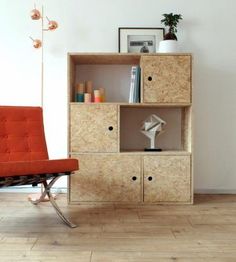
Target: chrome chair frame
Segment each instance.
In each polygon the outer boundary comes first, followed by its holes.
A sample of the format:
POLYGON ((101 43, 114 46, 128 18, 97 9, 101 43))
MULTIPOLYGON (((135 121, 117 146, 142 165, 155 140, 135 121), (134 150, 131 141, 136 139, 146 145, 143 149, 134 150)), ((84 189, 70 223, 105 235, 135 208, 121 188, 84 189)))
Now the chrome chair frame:
POLYGON ((50 202, 55 210, 57 214, 62 220, 63 222, 71 228, 74 228, 78 226, 74 224, 67 218, 66 218, 58 206, 52 195, 51 190, 51 189, 53 185, 61 176, 65 175, 69 175, 72 173, 56 173, 54 174, 32 175, 22 176, 6 177, 0 178, 0 188, 12 186, 23 185, 29 185, 36 186, 40 183, 43 184, 44 188, 42 194, 39 199, 35 201, 31 200, 29 201, 33 204, 36 205, 43 201, 44 200, 47 195, 48 197, 50 202), (48 184, 47 179, 51 179, 51 180, 48 184))

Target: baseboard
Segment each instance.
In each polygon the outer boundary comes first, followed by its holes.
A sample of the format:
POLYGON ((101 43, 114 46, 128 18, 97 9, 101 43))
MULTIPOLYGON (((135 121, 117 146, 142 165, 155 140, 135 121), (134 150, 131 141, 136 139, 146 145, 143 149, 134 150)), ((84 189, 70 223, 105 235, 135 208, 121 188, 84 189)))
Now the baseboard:
MULTIPOLYGON (((35 187, 29 186, 21 186, 23 187, 17 186, 19 187, 15 186, 17 187, 9 187, 0 189, 0 192, 13 193, 40 193, 41 191, 41 187, 39 186, 35 187)), ((60 193, 67 193, 67 188, 63 187, 53 187, 51 190, 51 192, 59 194, 60 193)))
POLYGON ((195 189, 194 192, 196 194, 236 194, 236 189, 195 189))
MULTIPOLYGON (((36 187, 26 186, 21 186, 23 187, 17 186, 19 187, 9 187, 0 189, 0 192, 4 192, 19 193, 37 193, 41 192, 41 190, 40 186, 36 187)), ((236 189, 195 189, 194 192, 196 194, 236 194, 236 189)), ((61 193, 67 193, 67 188, 65 187, 53 187, 52 190, 52 192, 61 193)))

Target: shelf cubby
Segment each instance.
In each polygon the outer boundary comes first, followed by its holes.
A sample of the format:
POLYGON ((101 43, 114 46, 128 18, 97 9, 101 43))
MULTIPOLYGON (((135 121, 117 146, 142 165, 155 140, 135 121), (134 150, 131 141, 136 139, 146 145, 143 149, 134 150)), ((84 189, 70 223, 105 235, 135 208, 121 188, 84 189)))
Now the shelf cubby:
POLYGON ((75 102, 75 87, 77 83, 84 82, 90 80, 93 82, 93 86, 96 90, 100 87, 106 88, 105 89, 106 102, 117 103, 127 103, 129 99, 130 78, 132 66, 140 65, 140 55, 128 55, 126 56, 122 55, 118 56, 110 54, 101 54, 99 57, 95 54, 88 55, 86 54, 82 54, 78 56, 75 54, 71 54, 68 58, 71 69, 69 73, 70 98, 70 102, 75 102))
POLYGON ((124 106, 120 105, 120 152, 131 152, 129 151, 143 152, 145 147, 149 147, 149 139, 142 134, 140 130, 142 123, 146 118, 152 114, 155 114, 161 118, 167 123, 164 127, 164 132, 157 137, 157 147, 162 149, 164 151, 170 151, 175 152, 182 151, 186 152, 190 151, 190 141, 187 140, 187 133, 186 133, 188 129, 184 128, 186 124, 187 118, 187 113, 190 108, 188 107, 160 107, 152 105, 153 106, 145 106, 137 107, 124 106))

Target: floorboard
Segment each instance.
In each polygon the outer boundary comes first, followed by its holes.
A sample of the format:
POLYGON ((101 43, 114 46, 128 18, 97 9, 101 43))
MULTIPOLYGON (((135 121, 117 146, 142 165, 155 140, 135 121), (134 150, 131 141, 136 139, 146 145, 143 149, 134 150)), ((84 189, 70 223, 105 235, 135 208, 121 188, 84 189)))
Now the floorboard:
POLYGON ((174 206, 154 205, 148 206, 126 205, 91 205, 67 206, 66 195, 60 194, 57 201, 64 212, 74 222, 78 224, 79 228, 71 229, 65 226, 57 216, 49 203, 43 203, 38 206, 31 205, 27 200, 27 195, 23 193, 0 193, 0 261, 47 261, 112 262, 133 261, 137 262, 162 261, 236 261, 236 195, 195 195, 195 205, 174 206))

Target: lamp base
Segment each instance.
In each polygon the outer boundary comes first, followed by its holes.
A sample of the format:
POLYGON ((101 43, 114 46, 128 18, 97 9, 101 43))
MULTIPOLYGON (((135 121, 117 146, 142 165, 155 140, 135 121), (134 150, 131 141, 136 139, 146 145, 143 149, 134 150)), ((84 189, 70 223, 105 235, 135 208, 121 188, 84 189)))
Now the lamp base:
MULTIPOLYGON (((32 202, 39 200, 41 196, 40 192, 39 194, 35 193, 36 194, 32 194, 28 195, 28 200, 30 201, 34 201, 32 202)), ((49 199, 47 195, 46 195, 44 199, 43 198, 42 202, 46 202, 50 200, 49 199)), ((56 199, 56 194, 51 194, 53 195, 53 199, 56 199)))
POLYGON ((157 152, 161 152, 163 150, 159 148, 153 148, 155 149, 149 148, 145 148, 144 151, 151 151, 155 152, 156 151, 157 152))

